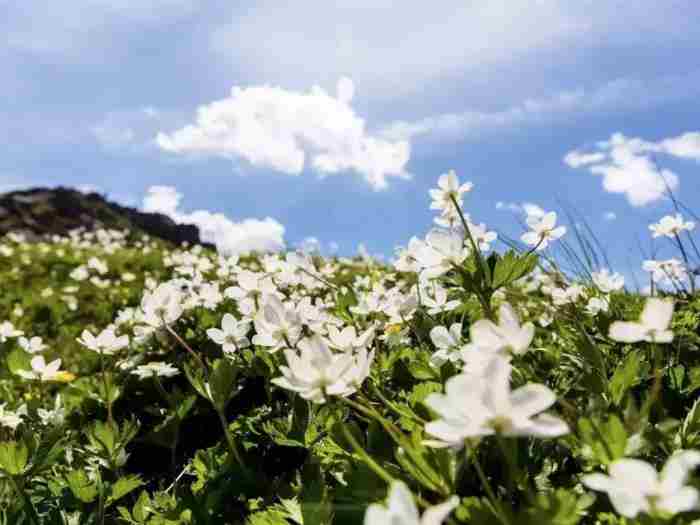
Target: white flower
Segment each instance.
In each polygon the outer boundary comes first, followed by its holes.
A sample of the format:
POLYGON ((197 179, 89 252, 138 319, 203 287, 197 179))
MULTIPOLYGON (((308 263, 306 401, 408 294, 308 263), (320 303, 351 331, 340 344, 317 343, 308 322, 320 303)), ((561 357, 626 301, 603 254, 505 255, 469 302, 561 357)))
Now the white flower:
POLYGON ((31 370, 19 370, 15 373, 25 379, 33 380, 34 379, 42 381, 51 381, 60 376, 61 372, 59 370, 61 363, 61 359, 57 359, 47 364, 43 355, 37 355, 30 362, 31 370))
POLYGON ((459 265, 465 260, 470 251, 464 246, 463 238, 455 232, 434 229, 427 234, 425 241, 415 246, 416 252, 412 254, 423 272, 423 277, 428 278, 432 278, 437 277, 451 270, 455 265, 459 265))
POLYGON ((153 327, 160 327, 164 324, 172 324, 183 314, 183 293, 172 283, 162 283, 157 286, 153 292, 144 294, 141 304, 141 308, 143 312, 143 321, 147 324, 153 327))
POLYGON ((631 322, 617 321, 611 324, 609 331, 609 337, 619 342, 631 343, 643 341, 650 342, 669 343, 673 340, 674 334, 669 328, 674 310, 674 302, 670 299, 648 298, 641 314, 639 322, 631 322))
POLYGON ((535 328, 531 321, 521 326, 518 316, 512 306, 504 302, 499 309, 499 323, 496 324, 489 320, 483 319, 476 321, 470 328, 471 343, 480 348, 496 352, 503 352, 513 354, 521 354, 527 351, 535 333, 535 328))
POLYGON ((670 457, 664 466, 660 475, 653 466, 642 460, 624 458, 611 463, 609 467, 609 476, 599 473, 582 476, 582 482, 591 489, 607 493, 614 508, 621 515, 632 519, 642 512, 652 515, 659 511, 668 513, 672 515, 698 508, 699 497, 698 490, 685 484, 689 473, 700 464, 700 451, 682 451, 670 457))
POLYGON ((129 337, 125 335, 119 336, 116 335, 114 327, 108 327, 96 336, 93 336, 89 330, 84 330, 81 335, 81 338, 77 339, 83 346, 92 351, 105 355, 112 355, 129 345, 129 337))
POLYGON ((220 291, 218 283, 203 283, 200 288, 194 299, 195 304, 210 310, 214 309, 224 300, 224 296, 220 291))
POLYGON ((62 399, 60 395, 57 395, 54 403, 54 407, 52 410, 48 410, 41 408, 37 408, 37 413, 42 423, 47 426, 61 426, 65 420, 66 410, 62 405, 62 399))
POLYGON ((302 398, 310 400, 316 403, 324 403, 329 395, 335 395, 344 397, 356 391, 359 374, 359 370, 366 362, 359 363, 351 353, 333 354, 321 337, 315 335, 310 338, 301 340, 298 344, 299 354, 290 348, 283 351, 288 365, 279 367, 284 376, 273 379, 273 383, 283 388, 297 392, 302 398))
POLYGON ((22 418, 27 417, 27 407, 25 403, 14 411, 5 408, 7 403, 0 403, 0 426, 11 428, 12 430, 16 430, 17 426, 22 423, 22 418))
POLYGON ((356 390, 360 388, 365 379, 370 375, 370 368, 374 358, 374 351, 368 352, 366 348, 360 348, 354 355, 352 364, 348 371, 344 374, 342 380, 352 387, 352 391, 348 391, 348 395, 356 390))
POLYGON ((551 406, 557 400, 555 395, 546 385, 536 384, 528 384, 511 392, 510 387, 511 364, 504 358, 495 355, 486 368, 482 378, 471 374, 461 374, 448 379, 445 388, 446 394, 433 393, 427 397, 425 403, 439 415, 440 419, 427 423, 425 429, 427 433, 437 438, 440 442, 455 448, 461 448, 466 438, 491 435, 496 433, 507 436, 555 437, 568 433, 569 429, 565 422, 554 416, 539 413, 551 406))
POLYGON ((164 377, 172 377, 180 373, 178 369, 168 363, 162 362, 150 362, 146 364, 138 366, 130 372, 141 379, 147 379, 155 376, 164 377))
POLYGON ((268 347, 275 351, 281 348, 293 346, 299 340, 302 330, 302 324, 295 308, 287 306, 275 295, 265 297, 263 306, 256 316, 254 322, 257 333, 252 339, 253 344, 268 347))
POLYGON ((649 260, 645 260, 642 266, 643 270, 651 273, 652 280, 657 283, 664 282, 674 283, 682 281, 687 277, 688 273, 684 264, 679 260, 675 258, 661 261, 649 260))
POLYGON ((411 493, 403 482, 395 481, 391 486, 386 506, 374 503, 368 506, 364 518, 363 525, 440 525, 459 504, 458 496, 453 496, 444 503, 428 508, 420 518, 411 493))
POLYGON ((530 216, 525 220, 532 231, 527 232, 521 236, 521 240, 526 244, 534 247, 536 246, 538 251, 546 248, 550 242, 563 236, 566 232, 566 226, 555 227, 557 216, 556 212, 549 212, 542 216, 530 216))
POLYGON ((224 293, 227 297, 238 300, 245 298, 251 298, 273 293, 277 290, 271 278, 262 276, 263 275, 247 270, 241 270, 237 276, 237 282, 238 286, 234 286, 226 289, 224 293))
POLYGON ((460 306, 460 301, 456 300, 447 301, 448 293, 446 289, 435 282, 433 283, 426 283, 426 285, 421 287, 421 300, 424 306, 428 307, 427 314, 434 315, 444 312, 450 311, 460 306))
POLYGON ((480 251, 484 252, 490 250, 490 244, 497 239, 497 233, 492 231, 488 231, 486 225, 482 223, 477 225, 471 222, 468 222, 469 231, 480 251))
POLYGON ((484 376, 486 369, 495 357, 498 357, 509 360, 510 356, 506 356, 492 349, 479 347, 472 343, 462 346, 459 350, 459 355, 463 364, 462 369, 462 373, 472 375, 481 378, 484 376))
POLYGON ((348 326, 340 330, 335 326, 330 324, 327 326, 328 334, 328 342, 331 347, 342 352, 353 352, 362 349, 366 349, 371 343, 374 337, 375 327, 373 326, 357 336, 356 329, 352 326, 348 326))
POLYGON ((595 316, 601 312, 607 312, 609 308, 609 304, 606 298, 593 297, 589 299, 589 300, 585 308, 586 312, 590 315, 595 316))
POLYGON ((564 288, 556 287, 550 289, 549 292, 555 305, 560 306, 576 302, 580 297, 585 295, 585 290, 583 286, 575 284, 577 285, 571 285, 564 288))
POLYGON ((25 352, 33 354, 35 353, 39 353, 45 350, 47 347, 43 342, 41 337, 35 336, 28 338, 22 336, 18 340, 19 345, 25 352))
POLYGON ((454 204, 450 198, 454 197, 459 205, 462 206, 462 195, 473 188, 473 185, 470 181, 460 185, 459 181, 453 169, 446 174, 441 175, 438 180, 438 188, 428 190, 432 200, 430 209, 445 211, 454 209, 454 204))
POLYGON ((607 269, 602 269, 601 271, 592 273, 592 279, 597 288, 603 293, 609 293, 621 290, 624 288, 624 276, 618 273, 612 273, 607 269))
POLYGON ((655 238, 662 236, 673 238, 680 234, 683 231, 690 231, 694 229, 695 223, 691 221, 686 222, 680 214, 676 214, 675 216, 667 215, 660 219, 659 223, 649 225, 649 228, 652 232, 652 237, 655 238))
POLYGON ((81 265, 75 268, 69 275, 70 278, 77 281, 83 281, 89 278, 89 272, 86 267, 81 265))
POLYGON ((209 338, 221 346, 224 353, 233 353, 240 348, 244 348, 250 345, 250 341, 246 335, 250 327, 250 322, 246 321, 239 321, 229 313, 225 313, 222 319, 221 329, 215 328, 208 329, 206 332, 209 338))
POLYGON ((462 323, 455 323, 450 326, 449 330, 443 326, 437 326, 430 330, 430 337, 433 343, 438 350, 431 355, 430 362, 433 366, 439 367, 447 361, 455 362, 460 360, 460 355, 457 350, 461 342, 462 323))
POLYGON ((23 331, 15 329, 14 325, 9 321, 3 321, 0 325, 0 343, 4 343, 10 338, 15 338, 23 335, 24 333, 23 331))
POLYGON ((393 262, 393 265, 396 270, 402 272, 410 272, 417 273, 420 269, 415 258, 416 247, 420 245, 421 241, 416 237, 412 237, 409 242, 408 247, 404 248, 398 248, 396 251, 396 258, 393 262))

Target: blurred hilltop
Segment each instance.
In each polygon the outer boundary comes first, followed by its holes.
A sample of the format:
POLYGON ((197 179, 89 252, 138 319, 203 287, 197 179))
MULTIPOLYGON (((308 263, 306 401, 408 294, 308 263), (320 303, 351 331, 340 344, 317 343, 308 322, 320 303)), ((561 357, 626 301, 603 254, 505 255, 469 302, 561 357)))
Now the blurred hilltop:
POLYGON ((126 230, 145 233, 151 236, 177 244, 185 242, 192 244, 202 244, 198 228, 193 225, 178 224, 166 215, 155 213, 147 213, 109 201, 99 193, 86 193, 67 187, 36 188, 0 194, 0 236, 12 231, 22 231, 30 236, 64 235, 73 230, 83 228, 87 230, 93 230, 101 228, 126 230))

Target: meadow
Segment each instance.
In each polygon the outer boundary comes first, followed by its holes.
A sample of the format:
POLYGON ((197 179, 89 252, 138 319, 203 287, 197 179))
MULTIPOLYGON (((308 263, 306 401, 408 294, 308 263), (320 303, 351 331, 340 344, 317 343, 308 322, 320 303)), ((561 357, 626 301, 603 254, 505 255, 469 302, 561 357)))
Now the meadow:
POLYGON ((652 284, 643 294, 632 289, 622 276, 589 258, 586 272, 565 271, 551 255, 551 248, 578 234, 560 225, 554 212, 528 218, 528 231, 509 247, 496 249, 497 235, 468 217, 471 186, 451 173, 441 176, 430 196, 437 224, 424 238, 413 237, 389 265, 365 256, 346 258, 296 252, 224 256, 202 246, 174 245, 133 231, 102 229, 32 240, 17 232, 0 238, 0 524, 82 524, 413 525, 466 524, 534 525, 700 523, 700 403, 700 296, 694 292, 697 264, 693 223, 675 213, 650 226, 649 235, 678 248, 678 258, 643 263, 652 284))

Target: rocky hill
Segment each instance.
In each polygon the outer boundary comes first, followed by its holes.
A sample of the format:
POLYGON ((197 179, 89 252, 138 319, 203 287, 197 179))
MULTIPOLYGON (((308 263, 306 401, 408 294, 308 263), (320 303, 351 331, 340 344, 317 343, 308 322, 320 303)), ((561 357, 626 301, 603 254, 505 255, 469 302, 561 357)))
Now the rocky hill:
POLYGON ((146 213, 108 201, 98 193, 87 194, 71 188, 60 187, 56 188, 37 188, 0 194, 0 235, 13 231, 22 231, 36 235, 57 234, 62 235, 71 230, 83 227, 90 230, 102 227, 140 231, 155 237, 178 244, 185 242, 192 244, 205 244, 200 241, 199 231, 196 226, 178 224, 165 215, 154 213, 146 213))

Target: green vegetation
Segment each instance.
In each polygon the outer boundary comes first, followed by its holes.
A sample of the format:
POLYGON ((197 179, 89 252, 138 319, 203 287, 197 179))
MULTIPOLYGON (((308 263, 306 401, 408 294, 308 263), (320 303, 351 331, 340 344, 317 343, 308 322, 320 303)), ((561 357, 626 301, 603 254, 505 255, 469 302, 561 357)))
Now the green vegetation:
POLYGON ((670 294, 656 289, 653 299, 626 291, 620 276, 599 270, 584 284, 566 278, 540 254, 563 234, 551 216, 530 221, 529 251, 489 252, 493 236, 458 213, 462 190, 447 183, 432 197, 443 202, 443 217, 453 229, 414 239, 392 267, 367 258, 327 259, 295 253, 222 257, 207 248, 170 245, 135 233, 105 230, 30 242, 19 235, 6 235, 0 243, 0 524, 246 524, 250 525, 419 524, 413 505, 423 514, 421 524, 553 524, 698 523, 696 467, 700 462, 700 361, 700 297, 691 293, 692 272, 672 274, 670 294))

